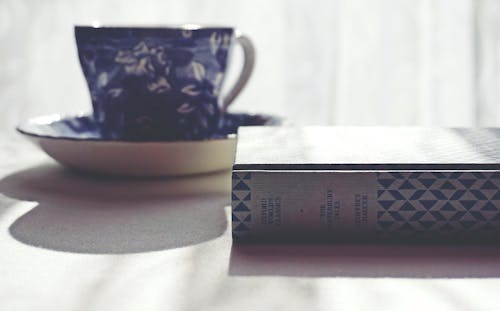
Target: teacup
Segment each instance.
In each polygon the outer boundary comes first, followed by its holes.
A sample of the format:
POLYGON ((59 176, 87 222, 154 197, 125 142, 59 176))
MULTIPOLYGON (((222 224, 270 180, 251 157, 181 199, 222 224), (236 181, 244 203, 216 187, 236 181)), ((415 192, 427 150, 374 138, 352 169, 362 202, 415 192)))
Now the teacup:
POLYGON ((240 92, 250 77, 254 63, 254 48, 248 37, 239 34, 233 27, 202 27, 194 25, 186 25, 178 27, 103 27, 75 26, 75 33, 80 63, 90 91, 95 119, 103 137, 110 139, 137 140, 143 141, 154 140, 195 140, 211 138, 215 134, 227 108, 240 92), (221 89, 227 71, 229 55, 235 40, 242 45, 244 54, 244 64, 240 75, 231 91, 223 99, 221 89))

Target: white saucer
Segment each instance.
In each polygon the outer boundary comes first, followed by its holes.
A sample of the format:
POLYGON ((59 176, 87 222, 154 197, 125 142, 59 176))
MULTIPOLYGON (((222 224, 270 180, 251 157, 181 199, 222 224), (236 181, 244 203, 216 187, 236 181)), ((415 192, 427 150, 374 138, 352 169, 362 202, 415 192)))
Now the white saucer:
MULTIPOLYGON (((91 116, 62 117, 58 115, 33 118, 20 124, 16 129, 28 138, 54 159, 65 166, 79 170, 101 174, 106 174, 126 176, 173 176, 206 173, 230 169, 233 163, 236 149, 236 128, 226 128, 222 130, 218 138, 196 141, 152 142, 135 142, 112 140, 106 140, 101 137, 91 116)), ((274 125, 279 124, 279 119, 270 116, 241 114, 231 114, 241 121, 240 126, 252 125, 274 125)))

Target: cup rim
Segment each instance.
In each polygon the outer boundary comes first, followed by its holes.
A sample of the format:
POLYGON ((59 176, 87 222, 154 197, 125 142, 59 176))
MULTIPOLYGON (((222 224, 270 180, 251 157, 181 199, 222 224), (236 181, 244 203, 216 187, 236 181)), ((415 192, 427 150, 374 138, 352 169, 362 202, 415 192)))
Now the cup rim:
POLYGON ((166 29, 173 30, 189 30, 193 31, 202 30, 236 30, 236 28, 232 26, 216 25, 207 25, 195 23, 175 24, 138 24, 136 25, 132 24, 128 25, 112 24, 102 24, 98 22, 94 22, 88 25, 80 24, 75 24, 73 29, 103 29, 126 30, 130 30, 134 29, 147 30, 166 29))

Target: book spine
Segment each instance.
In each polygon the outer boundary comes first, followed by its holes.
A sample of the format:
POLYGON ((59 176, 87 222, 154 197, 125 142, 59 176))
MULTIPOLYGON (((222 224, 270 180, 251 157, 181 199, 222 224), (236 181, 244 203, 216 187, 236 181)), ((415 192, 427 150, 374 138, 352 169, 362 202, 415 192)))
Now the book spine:
POLYGON ((277 240, 300 241, 413 240, 463 240, 480 238, 486 240, 500 238, 500 171, 439 171, 427 172, 411 171, 365 172, 343 171, 256 171, 234 170, 232 176, 232 231, 234 241, 273 241, 277 240))

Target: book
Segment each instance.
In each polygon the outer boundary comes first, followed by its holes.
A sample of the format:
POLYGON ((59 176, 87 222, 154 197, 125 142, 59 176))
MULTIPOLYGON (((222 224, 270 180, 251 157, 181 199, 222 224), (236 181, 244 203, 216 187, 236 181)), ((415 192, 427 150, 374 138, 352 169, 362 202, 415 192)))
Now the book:
POLYGON ((500 235, 500 128, 430 128, 408 127, 241 127, 238 132, 237 150, 232 175, 232 232, 234 241, 385 241, 430 241, 453 240, 495 241, 500 235))

